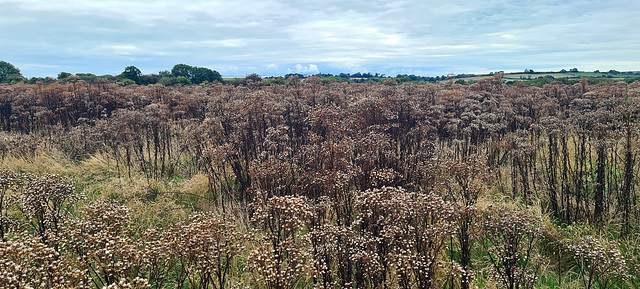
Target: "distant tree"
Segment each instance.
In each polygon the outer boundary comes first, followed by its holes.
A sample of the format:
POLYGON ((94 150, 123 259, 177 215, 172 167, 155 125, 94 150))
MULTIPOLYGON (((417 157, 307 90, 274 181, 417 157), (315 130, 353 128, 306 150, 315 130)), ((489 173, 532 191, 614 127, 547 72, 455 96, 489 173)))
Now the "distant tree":
POLYGON ((66 72, 60 72, 57 77, 58 80, 61 80, 69 77, 73 74, 66 72))
POLYGON ((141 85, 145 85, 156 84, 160 80, 160 76, 156 74, 147 74, 140 77, 140 83, 141 85))
POLYGON ((142 73, 137 67, 133 66, 129 66, 125 68, 124 72, 121 73, 121 76, 128 79, 133 80, 135 83, 139 83, 142 73))
MULTIPOLYGON (((267 79, 266 84, 269 85, 282 85, 286 84, 284 77, 275 77, 273 78, 267 79)), ((334 78, 333 76, 330 78, 334 78)), ((328 77, 327 79, 329 79, 328 77)))
POLYGON ((32 84, 36 84, 38 82, 44 82, 45 80, 44 78, 40 77, 33 77, 29 79, 27 83, 32 84))
POLYGON ((127 78, 123 80, 122 83, 124 86, 128 86, 131 85, 136 84, 136 82, 130 79, 127 78))
POLYGON ((8 80, 14 80, 19 77, 21 80, 23 77, 21 73, 20 70, 10 63, 4 61, 0 61, 0 83, 5 83, 10 81, 8 80))
POLYGON ((574 72, 575 73, 579 72, 577 68, 573 68, 569 70, 571 71, 569 72, 574 72))
POLYGON ((198 84, 202 83, 206 81, 211 82, 216 82, 214 81, 222 82, 222 77, 219 72, 203 67, 194 67, 194 71, 195 70, 193 79, 191 79, 192 82, 198 84))
POLYGON ((247 75, 245 78, 246 81, 250 81, 249 80, 256 82, 260 82, 262 81, 262 77, 259 75, 255 73, 254 73, 247 75))
POLYGON ((290 73, 285 75, 285 79, 288 79, 292 77, 297 77, 299 79, 305 79, 307 76, 304 75, 299 73, 290 73))
POLYGON ((189 65, 185 64, 177 64, 172 68, 171 73, 174 77, 182 76, 186 77, 190 79, 193 78, 194 74, 193 67, 189 65))
POLYGON ((158 83, 159 83, 166 86, 171 86, 179 84, 186 85, 191 85, 192 83, 190 79, 186 77, 182 76, 178 76, 180 77, 163 77, 159 79, 158 83))
POLYGON ((565 73, 568 71, 564 69, 563 69, 559 71, 561 72, 559 73, 565 73))
POLYGON ((25 79, 22 75, 18 74, 10 74, 9 76, 8 74, 4 81, 6 83, 13 84, 21 82, 25 80, 25 79))
POLYGON ((205 81, 212 82, 219 81, 217 82, 222 82, 222 77, 220 73, 211 69, 203 67, 196 67, 185 64, 177 64, 172 68, 171 73, 174 77, 180 77, 180 76, 188 78, 191 82, 195 84, 199 84, 205 81))
POLYGON ((88 82, 92 83, 99 78, 95 74, 89 73, 77 73, 76 76, 77 76, 82 80, 86 82, 88 82))
POLYGON ((161 70, 158 74, 160 78, 165 77, 169 77, 173 76, 171 72, 172 71, 164 70, 162 72, 161 70))

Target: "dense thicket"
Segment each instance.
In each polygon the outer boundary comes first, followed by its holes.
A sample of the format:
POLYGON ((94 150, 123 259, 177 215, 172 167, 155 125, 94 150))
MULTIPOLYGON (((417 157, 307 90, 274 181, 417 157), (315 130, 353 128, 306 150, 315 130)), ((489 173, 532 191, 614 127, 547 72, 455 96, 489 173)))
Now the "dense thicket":
MULTIPOLYGON (((584 280, 584 286, 624 286, 636 280, 635 262, 614 276, 605 268, 584 267, 592 262, 633 262, 637 252, 620 250, 615 240, 632 245, 638 232, 638 121, 640 89, 638 82, 589 85, 585 80, 573 86, 556 83, 539 86, 503 86, 500 76, 471 85, 409 84, 324 84, 315 76, 302 82, 293 78, 285 85, 262 86, 258 79, 245 86, 119 86, 107 82, 0 86, 0 157, 32 157, 41 149, 55 149, 78 163, 98 154, 107 157, 120 178, 131 180, 141 176, 149 183, 206 175, 208 201, 221 210, 220 214, 199 213, 186 222, 142 233, 126 216, 127 208, 117 203, 91 204, 69 216, 62 212, 83 198, 69 196, 57 201, 39 182, 48 181, 51 188, 68 184, 57 176, 23 176, 16 172, 2 171, 0 203, 3 262, 14 264, 4 275, 25 262, 13 250, 34 250, 35 243, 53 249, 54 259, 41 266, 58 266, 67 286, 107 286, 112 284, 163 287, 229 287, 232 283, 268 288, 316 287, 331 288, 359 287, 462 288, 494 282, 499 288, 529 288, 540 285, 541 268, 545 282, 559 286, 567 280, 584 280), (36 221, 52 215, 34 216, 28 200, 33 193, 56 205, 56 223, 36 221), (238 207, 252 219, 248 228, 238 228, 225 221, 238 207), (598 236, 566 241, 575 226, 594 229, 598 236), (119 256, 106 254, 113 249, 119 256), (19 224, 32 224, 32 230, 19 224)), ((39 278, 27 278, 17 282, 33 282, 39 278)))

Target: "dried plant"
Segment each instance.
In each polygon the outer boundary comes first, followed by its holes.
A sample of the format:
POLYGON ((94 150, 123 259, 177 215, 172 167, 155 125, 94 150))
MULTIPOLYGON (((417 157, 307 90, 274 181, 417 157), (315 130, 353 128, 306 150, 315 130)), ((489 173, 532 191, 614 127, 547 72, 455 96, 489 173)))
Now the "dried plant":
POLYGON ((269 289, 290 288, 303 285, 307 276, 311 270, 312 266, 310 254, 307 250, 308 238, 299 235, 312 217, 312 211, 305 197, 286 196, 266 198, 263 192, 257 192, 254 202, 255 212, 252 220, 263 232, 265 238, 260 238, 258 247, 250 252, 247 261, 247 270, 251 275, 256 285, 269 289))
POLYGON ((600 221, 600 230, 613 231, 613 214, 620 211, 621 232, 630 239, 620 239, 620 247, 627 246, 637 231, 637 136, 639 83, 629 84, 601 79, 573 84, 503 85, 501 75, 472 85, 399 83, 395 85, 330 83, 315 77, 303 81, 293 76, 284 85, 120 86, 101 79, 93 83, 77 81, 0 86, 0 164, 15 171, 0 171, 0 237, 7 242, 19 242, 17 235, 27 234, 54 251, 74 269, 88 272, 95 287, 233 286, 251 279, 255 286, 382 287, 468 286, 471 273, 486 270, 472 266, 490 265, 500 286, 531 286, 536 274, 534 258, 526 249, 538 233, 518 231, 532 215, 514 210, 505 213, 491 208, 482 219, 474 206, 491 183, 483 156, 498 186, 493 197, 512 196, 523 200, 525 206, 539 206, 563 224, 583 226, 582 221, 600 221), (198 209, 211 209, 232 212, 238 206, 254 213, 255 243, 246 241, 243 233, 217 216, 204 213, 179 226, 165 215, 169 211, 185 217, 198 209), (69 179, 54 175, 35 176, 16 172, 54 172, 82 175, 73 178, 103 198, 127 200, 128 208, 112 203, 96 203, 82 210, 73 210, 80 196, 69 179), (166 193, 156 189, 162 182, 176 184, 199 175, 208 178, 208 184, 190 194, 166 193), (107 169, 87 174, 82 169, 66 170, 97 154, 104 156, 107 169), (489 262, 474 261, 474 244, 483 243, 489 262), (439 247, 452 226, 458 229, 450 247, 439 247), (422 246, 405 240, 417 240, 419 235, 435 243, 422 246), (127 175, 131 189, 122 192, 121 175, 127 175), (254 189, 262 192, 251 205, 250 194, 254 189), (429 192, 441 194, 445 204, 436 206, 438 197, 429 192), (148 220, 154 220, 156 230, 147 230, 148 220), (164 207, 162 212, 142 208, 149 206, 164 207), (233 247, 244 242, 250 249, 233 247), (118 177, 110 176, 113 164, 118 177), (142 183, 151 189, 144 195, 142 183), (250 261, 242 272, 246 255, 250 261), (130 195, 144 196, 128 201, 130 195))
POLYGON ((77 267, 85 271, 96 287, 109 286, 125 280, 132 281, 136 278, 143 266, 143 253, 140 249, 140 242, 133 238, 130 229, 129 209, 112 201, 100 201, 83 208, 84 218, 77 220, 70 220, 66 225, 65 229, 60 232, 58 241, 63 250, 77 256, 77 267))
POLYGON ((629 267, 625 258, 622 254, 615 242, 610 242, 604 241, 592 236, 586 236, 581 238, 577 244, 568 246, 568 249, 575 254, 574 257, 578 265, 583 287, 589 289, 596 285, 599 289, 612 288, 631 278, 629 274, 629 267))
POLYGON ((355 256, 361 260, 369 260, 373 266, 365 264, 362 271, 371 279, 372 284, 384 284, 389 281, 387 276, 392 273, 390 268, 394 265, 399 287, 435 288, 436 284, 436 273, 444 265, 439 259, 447 246, 447 242, 455 233, 457 229, 457 216, 452 205, 446 202, 436 194, 409 193, 400 188, 385 187, 361 193, 357 199, 360 217, 356 223, 362 232, 362 243, 357 246, 365 250, 355 256), (369 257, 362 254, 371 254, 369 257))
POLYGON ((495 207, 491 206, 486 210, 482 224, 484 230, 482 243, 492 267, 494 277, 500 287, 509 289, 524 288, 533 288, 537 280, 539 264, 537 264, 535 247, 537 239, 541 236, 542 232, 541 226, 542 222, 540 218, 527 211, 515 210, 501 206, 495 207))
MULTIPOLYGON (((188 225, 182 226, 173 233, 172 241, 164 254, 174 254, 174 258, 178 258, 178 274, 177 287, 182 288, 188 283, 191 287, 204 288, 229 288, 231 284, 229 276, 238 274, 239 268, 234 266, 236 257, 244 251, 244 245, 249 239, 248 234, 242 234, 231 224, 225 221, 218 215, 211 213, 193 215, 188 225)), ((172 256, 164 256, 164 259, 170 259, 172 256)), ((166 265, 158 267, 160 269, 168 267, 166 265)), ((158 247, 151 244, 152 249, 158 247)), ((157 252, 158 255, 164 252, 157 252)))
POLYGON ((66 258, 62 258, 54 249, 45 245, 35 238, 29 235, 19 235, 9 241, 0 243, 0 287, 5 288, 91 288, 86 271, 74 267, 72 261, 66 258))
POLYGON ((352 288, 354 264, 351 259, 356 239, 354 232, 349 228, 342 226, 324 225, 314 229, 309 235, 312 246, 312 253, 315 277, 314 282, 316 288, 352 288))
POLYGON ((488 169, 484 163, 484 158, 478 155, 470 155, 462 161, 450 161, 445 164, 445 171, 448 175, 448 179, 446 183, 447 191, 446 197, 450 200, 455 208, 458 215, 458 228, 456 234, 459 247, 459 263, 462 271, 461 286, 462 289, 468 289, 471 281, 474 275, 471 259, 471 250, 477 238, 477 210, 476 205, 478 200, 485 191, 487 183, 489 183, 491 175, 488 169))
POLYGON ((63 221, 69 217, 69 210, 79 201, 84 198, 83 194, 76 192, 73 182, 69 179, 60 175, 46 174, 40 177, 23 173, 24 185, 17 196, 17 206, 28 224, 45 244, 50 234, 57 234, 63 221))
POLYGON ((0 168, 0 241, 7 241, 6 236, 9 231, 17 225, 16 221, 9 216, 9 211, 12 206, 12 200, 11 195, 16 190, 20 180, 19 175, 9 170, 0 168))

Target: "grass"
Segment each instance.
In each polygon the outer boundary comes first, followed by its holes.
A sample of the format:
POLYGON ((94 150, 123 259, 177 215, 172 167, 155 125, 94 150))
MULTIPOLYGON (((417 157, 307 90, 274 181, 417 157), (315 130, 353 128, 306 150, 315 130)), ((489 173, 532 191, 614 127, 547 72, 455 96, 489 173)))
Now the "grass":
MULTIPOLYGON (((505 73, 504 76, 503 81, 514 81, 533 80, 546 77, 552 77, 555 79, 566 79, 573 78, 577 79, 582 78, 608 78, 620 80, 627 79, 640 79, 640 75, 634 75, 612 74, 607 73, 585 72, 547 72, 525 73, 518 73, 505 73)), ((452 79, 454 81, 463 80, 467 82, 472 81, 478 81, 484 79, 493 77, 493 75, 479 75, 481 76, 476 76, 452 79)), ((449 82, 452 80, 440 81, 443 82, 449 82)))

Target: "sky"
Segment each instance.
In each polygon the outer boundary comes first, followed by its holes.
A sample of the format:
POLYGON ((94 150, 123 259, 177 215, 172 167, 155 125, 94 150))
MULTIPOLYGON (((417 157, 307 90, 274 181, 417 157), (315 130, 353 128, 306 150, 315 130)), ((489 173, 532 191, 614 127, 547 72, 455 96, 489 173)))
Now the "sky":
POLYGON ((185 1, 161 0, 0 0, 0 59, 14 64, 25 77, 55 76, 60 72, 106 74, 117 75, 130 65, 136 66, 145 74, 168 70, 178 63, 211 68, 218 71, 225 77, 243 77, 252 73, 268 76, 284 75, 288 73, 314 74, 319 73, 361 72, 434 76, 452 73, 487 73, 492 71, 555 70, 577 68, 582 71, 640 70, 640 0, 587 1, 583 0, 437 0, 410 1, 344 0, 304 1, 273 0, 255 1, 234 0, 216 1, 194 0, 185 1))

